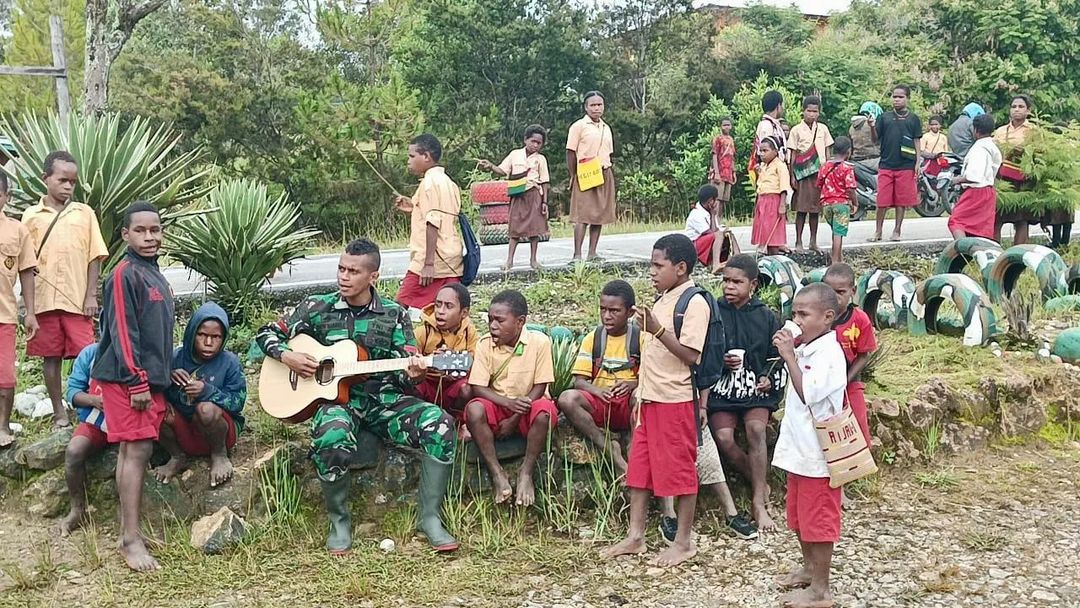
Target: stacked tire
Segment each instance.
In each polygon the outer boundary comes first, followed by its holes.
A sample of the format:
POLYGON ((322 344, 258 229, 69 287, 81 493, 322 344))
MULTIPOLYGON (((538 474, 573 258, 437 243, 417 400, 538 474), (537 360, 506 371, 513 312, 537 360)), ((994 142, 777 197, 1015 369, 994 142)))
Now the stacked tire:
MULTIPOLYGON (((470 190, 471 201, 479 208, 480 227, 476 236, 483 245, 497 245, 509 243, 508 228, 510 209, 510 200, 507 190, 507 182, 502 180, 476 182, 471 185, 470 190)), ((550 236, 544 236, 539 240, 544 241, 549 240, 550 236)))

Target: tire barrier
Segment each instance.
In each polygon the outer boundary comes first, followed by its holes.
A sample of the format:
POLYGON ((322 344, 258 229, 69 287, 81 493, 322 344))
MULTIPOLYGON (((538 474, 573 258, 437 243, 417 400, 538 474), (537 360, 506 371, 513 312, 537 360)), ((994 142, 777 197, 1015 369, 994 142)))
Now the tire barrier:
POLYGON ((760 273, 759 280, 759 286, 776 285, 780 291, 781 320, 791 319, 793 299, 803 286, 801 269, 794 261, 784 255, 776 255, 772 256, 764 256, 757 261, 760 273))
MULTIPOLYGON (((478 240, 484 245, 499 245, 509 243, 508 230, 508 224, 502 224, 493 224, 481 225, 477 233, 478 240)), ((539 237, 539 242, 548 242, 550 239, 550 233, 539 237)))
POLYGON ((823 282, 824 276, 829 267, 819 267, 808 272, 801 280, 803 286, 818 282, 823 282))
POLYGON ((1080 294, 1069 294, 1067 295, 1053 298, 1043 303, 1043 309, 1045 312, 1054 313, 1074 311, 1080 311, 1080 294))
POLYGON ((473 203, 481 206, 492 203, 508 203, 509 199, 507 182, 504 180, 473 182, 470 187, 470 195, 473 203))
POLYGON ((1007 299, 1015 287, 1018 277, 1028 268, 1034 272, 1040 284, 1043 302, 1067 294, 1068 286, 1066 279, 1069 269, 1060 255, 1051 249, 1040 245, 1025 244, 1011 247, 998 257, 992 265, 986 287, 991 300, 997 303, 1007 299))
POLYGON ((479 207, 479 217, 481 225, 489 225, 508 224, 510 213, 510 207, 509 203, 492 203, 483 205, 479 207))
POLYGON ((1070 294, 1080 294, 1080 262, 1070 267, 1066 279, 1068 289, 1070 294))
POLYGON ((916 286, 912 280, 900 272, 876 269, 862 275, 857 282, 855 301, 871 319, 877 329, 893 328, 900 329, 907 327, 910 307, 914 297, 916 286), (882 297, 886 297, 894 303, 891 311, 878 310, 882 297))
POLYGON ((910 306, 909 327, 911 334, 916 336, 939 332, 937 318, 940 306, 946 299, 951 300, 959 311, 963 320, 963 345, 968 346, 975 346, 988 343, 991 337, 997 333, 996 318, 989 299, 978 283, 966 275, 954 273, 935 275, 918 284, 910 306))
POLYGON ((979 237, 967 237, 950 243, 938 258, 933 273, 938 274, 963 273, 964 269, 970 262, 974 261, 978 267, 982 276, 982 284, 985 288, 989 285, 990 270, 995 260, 1005 252, 997 242, 979 237))

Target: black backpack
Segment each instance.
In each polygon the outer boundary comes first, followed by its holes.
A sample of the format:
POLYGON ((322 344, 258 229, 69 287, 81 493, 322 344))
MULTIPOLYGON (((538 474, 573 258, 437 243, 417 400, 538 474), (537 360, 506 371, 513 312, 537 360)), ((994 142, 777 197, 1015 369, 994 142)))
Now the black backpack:
POLYGON ((715 297, 708 291, 695 285, 683 292, 676 304, 674 316, 674 327, 676 338, 680 338, 684 317, 692 297, 699 295, 705 300, 709 308, 710 314, 706 338, 702 350, 700 363, 691 366, 691 373, 695 391, 708 390, 717 383, 723 374, 724 366, 723 357, 727 350, 725 329, 715 297))
MULTIPOLYGON (((592 360, 592 382, 597 379, 603 360, 603 356, 606 351, 607 335, 606 330, 602 325, 594 330, 593 337, 592 360)), ((640 328, 636 323, 630 322, 627 327, 627 353, 630 364, 636 373, 639 368, 641 359, 640 346, 640 328)))

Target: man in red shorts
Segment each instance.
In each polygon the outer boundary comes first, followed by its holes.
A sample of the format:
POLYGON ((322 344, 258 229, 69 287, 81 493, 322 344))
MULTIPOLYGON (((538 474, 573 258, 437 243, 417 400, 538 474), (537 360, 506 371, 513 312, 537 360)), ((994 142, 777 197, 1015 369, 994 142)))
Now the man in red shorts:
POLYGON ((130 205, 124 213, 121 235, 127 246, 127 253, 104 283, 101 323, 102 336, 90 377, 100 385, 109 443, 120 443, 116 472, 116 481, 120 503, 121 540, 120 550, 130 568, 136 571, 155 571, 159 565, 149 552, 139 530, 139 522, 143 483, 153 446, 166 411, 165 391, 170 383, 173 348, 174 304, 169 284, 159 270, 157 259, 162 240, 162 228, 159 213, 151 203, 139 201, 130 205))
POLYGON ((876 223, 875 234, 869 242, 881 241, 884 221, 889 209, 895 209, 895 225, 890 241, 900 241, 901 229, 906 209, 918 206, 919 200, 916 183, 917 161, 920 155, 920 142, 922 135, 921 121, 917 115, 909 109, 910 87, 898 84, 892 91, 893 111, 884 113, 876 122, 876 127, 871 133, 874 140, 880 144, 876 223))
POLYGON ((168 407, 159 440, 171 456, 170 461, 154 470, 158 480, 165 484, 189 466, 188 456, 210 457, 210 485, 214 487, 229 480, 234 470, 228 455, 244 425, 243 409, 246 401, 247 387, 241 363, 235 354, 223 350, 229 331, 228 314, 216 303, 206 302, 195 311, 185 330, 183 344, 175 351, 172 361, 172 383, 166 392, 168 407))
POLYGON ((599 448, 609 450, 613 465, 620 476, 626 473, 627 466, 616 432, 630 430, 632 422, 630 402, 631 396, 638 385, 638 373, 641 355, 641 334, 639 326, 629 323, 636 301, 633 288, 624 280, 613 280, 603 287, 599 301, 601 325, 583 339, 572 372, 574 376, 574 389, 563 391, 558 400, 558 406, 572 426, 599 448))
POLYGON ((413 198, 399 196, 394 203, 399 211, 410 214, 410 263, 396 299, 399 304, 410 308, 423 309, 434 301, 439 289, 449 283, 459 282, 464 269, 462 240, 458 232, 457 216, 460 212, 460 189, 439 164, 443 147, 433 135, 425 133, 414 138, 408 148, 408 170, 412 175, 422 178, 413 198))

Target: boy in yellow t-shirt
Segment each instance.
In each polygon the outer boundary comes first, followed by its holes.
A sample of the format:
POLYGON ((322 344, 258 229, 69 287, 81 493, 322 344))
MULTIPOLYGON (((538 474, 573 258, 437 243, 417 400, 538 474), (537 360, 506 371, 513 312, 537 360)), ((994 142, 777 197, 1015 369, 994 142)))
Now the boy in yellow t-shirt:
POLYGON ((3 276, 0 282, 0 449, 14 443, 14 435, 9 424, 16 383, 16 327, 18 312, 17 300, 14 290, 16 280, 20 281, 26 309, 24 324, 28 339, 32 339, 38 330, 38 322, 34 313, 34 269, 37 263, 31 237, 24 225, 2 213, 9 198, 8 176, 0 171, 0 263, 0 272, 3 276))
POLYGON ((641 332, 637 326, 628 322, 636 304, 634 290, 626 281, 614 280, 603 286, 599 301, 601 325, 583 340, 572 371, 575 378, 574 389, 564 391, 559 397, 558 406, 572 426, 600 448, 609 448, 613 464, 620 475, 626 473, 627 465, 617 438, 610 431, 626 431, 632 427, 630 398, 637 387, 641 348, 641 332))

